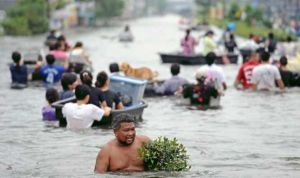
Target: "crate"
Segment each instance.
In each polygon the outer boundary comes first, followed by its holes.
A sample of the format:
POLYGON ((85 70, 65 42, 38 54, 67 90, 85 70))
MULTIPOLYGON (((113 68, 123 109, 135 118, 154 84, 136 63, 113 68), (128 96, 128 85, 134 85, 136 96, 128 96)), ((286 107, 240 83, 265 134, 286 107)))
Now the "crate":
POLYGON ((110 89, 113 91, 122 95, 126 95, 130 97, 131 97, 133 105, 141 103, 144 93, 147 81, 134 78, 127 77, 115 75, 111 75, 113 76, 110 76, 110 89))

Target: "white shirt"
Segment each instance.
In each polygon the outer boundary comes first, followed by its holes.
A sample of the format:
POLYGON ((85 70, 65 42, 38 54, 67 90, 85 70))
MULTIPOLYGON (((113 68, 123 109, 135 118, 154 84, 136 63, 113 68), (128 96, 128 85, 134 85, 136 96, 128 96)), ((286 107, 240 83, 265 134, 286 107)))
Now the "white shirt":
POLYGON ((104 111, 96 106, 91 104, 84 104, 80 105, 76 103, 66 103, 62 109, 63 116, 64 115, 66 117, 67 123, 67 128, 75 129, 79 129, 90 128, 93 123, 94 120, 100 121, 104 113, 104 111))
POLYGON ((223 83, 227 83, 225 81, 225 75, 221 67, 218 66, 214 64, 210 65, 212 66, 206 65, 205 65, 201 67, 200 66, 200 70, 204 70, 206 74, 208 80, 212 80, 215 81, 217 86, 216 87, 219 91, 219 89, 223 90, 224 89, 223 87, 223 83))
POLYGON ((260 90, 271 90, 275 88, 275 81, 281 79, 280 73, 278 68, 270 64, 261 64, 253 69, 252 78, 252 80, 251 80, 253 84, 257 84, 257 89, 260 90))

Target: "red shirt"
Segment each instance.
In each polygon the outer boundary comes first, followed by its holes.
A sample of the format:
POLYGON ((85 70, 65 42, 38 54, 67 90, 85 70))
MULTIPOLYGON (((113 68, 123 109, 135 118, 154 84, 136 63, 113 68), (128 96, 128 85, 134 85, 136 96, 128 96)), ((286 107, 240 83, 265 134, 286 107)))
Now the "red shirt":
POLYGON ((251 60, 249 61, 248 61, 241 66, 238 73, 236 80, 242 83, 244 88, 247 89, 251 88, 252 86, 251 80, 252 74, 252 72, 254 68, 255 67, 261 63, 257 61, 253 61, 251 60))

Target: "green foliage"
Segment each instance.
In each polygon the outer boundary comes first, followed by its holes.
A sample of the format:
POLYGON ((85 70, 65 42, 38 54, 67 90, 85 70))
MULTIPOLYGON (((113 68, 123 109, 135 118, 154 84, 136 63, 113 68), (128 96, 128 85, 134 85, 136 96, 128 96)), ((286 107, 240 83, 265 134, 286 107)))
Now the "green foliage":
POLYGON ((96 16, 100 18, 107 19, 111 19, 109 18, 120 16, 124 7, 124 1, 122 0, 96 0, 96 16))
MULTIPOLYGON (((258 27, 250 25, 246 22, 240 21, 235 21, 236 25, 236 27, 235 34, 245 38, 248 38, 249 34, 252 33, 259 36, 263 37, 267 37, 267 36, 269 32, 273 32, 274 34, 275 39, 279 41, 285 41, 287 37, 287 36, 291 36, 294 39, 296 39, 296 36, 285 32, 286 31, 280 30, 275 30, 271 28, 263 27, 258 27)), ((209 24, 218 26, 219 27, 224 29, 228 23, 230 21, 228 20, 209 19, 209 24)))
POLYGON ((253 9, 251 5, 248 4, 245 8, 246 17, 246 21, 249 25, 253 25, 252 24, 253 21, 262 22, 264 21, 263 16, 263 14, 262 10, 257 8, 258 9, 253 9))
POLYGON ((188 156, 185 148, 182 144, 178 143, 177 138, 169 139, 165 137, 159 137, 155 140, 145 145, 141 148, 140 147, 139 152, 140 158, 144 161, 145 169, 145 170, 152 171, 186 171, 190 169, 191 167, 188 163, 188 156))
POLYGON ((23 17, 12 17, 14 18, 5 19, 2 23, 2 25, 4 29, 6 35, 31 35, 31 33, 28 27, 27 19, 23 17))
POLYGON ((229 9, 229 11, 227 15, 228 19, 231 20, 237 20, 241 17, 238 16, 240 12, 240 8, 238 4, 235 2, 233 3, 232 3, 229 9))
POLYGON ((198 14, 204 19, 208 18, 209 12, 211 5, 211 1, 209 0, 196 0, 195 2, 198 6, 199 7, 198 10, 198 14))
POLYGON ((47 5, 47 3, 43 0, 20 0, 17 4, 17 5, 13 7, 7 12, 8 18, 4 20, 3 25, 3 29, 4 27, 5 34, 12 35, 25 35, 38 34, 46 32, 48 29, 47 5))
POLYGON ((67 5, 67 1, 65 0, 55 0, 57 1, 52 1, 54 2, 50 3, 50 8, 51 10, 55 10, 63 8, 67 5))

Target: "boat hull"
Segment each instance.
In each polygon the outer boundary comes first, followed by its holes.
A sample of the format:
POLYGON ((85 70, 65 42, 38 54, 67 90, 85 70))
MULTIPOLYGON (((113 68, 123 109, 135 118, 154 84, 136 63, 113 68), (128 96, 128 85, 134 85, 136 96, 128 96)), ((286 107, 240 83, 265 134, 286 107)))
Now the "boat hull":
MULTIPOLYGON (((206 64, 205 56, 204 56, 200 54, 193 55, 189 55, 166 53, 160 53, 160 56, 163 63, 176 63, 184 65, 202 65, 206 64)), ((215 62, 217 64, 226 64, 228 63, 233 64, 237 64, 238 62, 238 55, 234 54, 227 54, 228 62, 224 60, 222 56, 217 56, 217 58, 215 62)))
MULTIPOLYGON (((100 120, 102 121, 94 121, 92 127, 97 127, 106 126, 110 127, 110 126, 112 122, 116 117, 118 115, 122 113, 128 113, 134 116, 135 121, 137 122, 142 120, 143 109, 144 110, 148 105, 144 102, 142 102, 139 104, 128 107, 124 108, 126 109, 116 110, 112 110, 110 116, 108 117, 104 117, 100 120)), ((59 122, 59 126, 61 127, 65 127, 67 126, 67 122, 65 117, 63 116, 62 111, 64 104, 71 102, 76 102, 76 100, 74 97, 58 101, 52 104, 52 105, 55 109, 56 113, 56 117, 59 122)))

